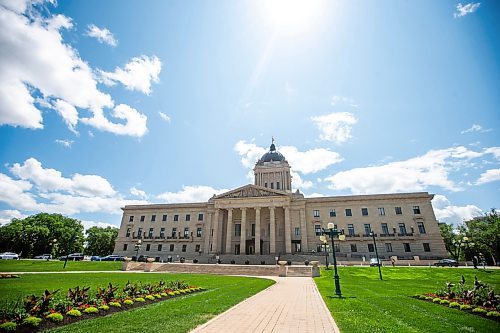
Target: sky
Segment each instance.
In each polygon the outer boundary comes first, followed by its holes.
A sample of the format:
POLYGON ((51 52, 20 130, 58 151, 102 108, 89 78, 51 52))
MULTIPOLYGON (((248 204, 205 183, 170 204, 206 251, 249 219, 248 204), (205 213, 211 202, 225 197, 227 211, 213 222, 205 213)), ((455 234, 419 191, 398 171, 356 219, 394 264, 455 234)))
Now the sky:
POLYGON ((329 1, 325 0, 207 1, 95 1, 0 0, 0 223, 42 212, 59 213, 82 220, 85 226, 120 226, 122 207, 131 204, 193 202, 205 201, 215 195, 253 182, 252 169, 259 157, 268 150, 272 138, 293 169, 292 188, 300 190, 306 197, 426 191, 435 195, 432 202, 438 221, 457 224, 500 206, 500 4, 496 1, 466 2, 452 1, 329 1))

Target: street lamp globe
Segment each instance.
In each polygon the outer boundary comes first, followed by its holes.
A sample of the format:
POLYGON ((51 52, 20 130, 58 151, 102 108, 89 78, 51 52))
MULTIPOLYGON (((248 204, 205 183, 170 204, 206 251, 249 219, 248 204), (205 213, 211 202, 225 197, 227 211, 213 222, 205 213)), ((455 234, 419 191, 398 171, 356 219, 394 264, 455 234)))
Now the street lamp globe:
POLYGON ((324 244, 327 240, 325 235, 321 235, 320 238, 320 242, 321 240, 324 244))
POLYGON ((327 229, 334 229, 334 223, 330 223, 332 222, 328 223, 327 227, 329 228, 327 229))

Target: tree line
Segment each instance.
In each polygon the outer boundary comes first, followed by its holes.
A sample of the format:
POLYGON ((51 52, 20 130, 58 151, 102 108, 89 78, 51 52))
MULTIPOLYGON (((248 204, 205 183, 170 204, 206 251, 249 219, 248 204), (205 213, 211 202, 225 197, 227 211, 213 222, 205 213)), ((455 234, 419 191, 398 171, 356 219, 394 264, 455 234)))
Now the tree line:
POLYGON ((113 253, 116 238, 118 234, 118 229, 110 227, 103 228, 99 227, 91 227, 84 232, 84 228, 81 221, 58 214, 39 213, 22 219, 12 219, 10 223, 0 226, 0 252, 14 252, 20 254, 24 258, 31 258, 37 255, 44 254, 52 254, 53 257, 57 257, 71 253, 83 253, 89 255, 94 255, 105 256, 113 253))

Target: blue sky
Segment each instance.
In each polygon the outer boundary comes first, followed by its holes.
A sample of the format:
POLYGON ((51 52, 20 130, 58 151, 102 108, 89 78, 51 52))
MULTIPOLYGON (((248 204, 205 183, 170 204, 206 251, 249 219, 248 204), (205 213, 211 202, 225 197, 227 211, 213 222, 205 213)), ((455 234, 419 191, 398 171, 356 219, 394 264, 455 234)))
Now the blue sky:
POLYGON ((293 187, 310 196, 427 191, 436 195, 433 204, 439 221, 457 223, 499 206, 500 174, 499 110, 500 100, 500 5, 495 1, 468 2, 448 1, 146 1, 0 1, 0 223, 42 211, 57 212, 83 220, 86 225, 120 225, 121 209, 125 204, 205 201, 214 194, 252 182, 251 171, 255 162, 269 147, 272 136, 294 170, 293 187))

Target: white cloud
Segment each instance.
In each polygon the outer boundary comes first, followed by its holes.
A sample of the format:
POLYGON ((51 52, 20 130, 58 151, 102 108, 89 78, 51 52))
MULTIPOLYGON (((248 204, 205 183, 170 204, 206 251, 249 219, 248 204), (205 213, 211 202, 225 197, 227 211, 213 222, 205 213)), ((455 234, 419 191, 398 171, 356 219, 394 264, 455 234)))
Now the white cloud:
POLYGON ((31 183, 27 181, 23 180, 15 180, 4 174, 0 173, 0 201, 6 203, 12 207, 21 210, 36 210, 37 206, 37 203, 32 194, 28 192, 33 187, 31 183))
POLYGON ((267 150, 265 148, 259 147, 253 143, 247 143, 243 140, 241 140, 236 143, 234 148, 236 152, 240 155, 243 166, 247 168, 254 168, 255 164, 262 156, 267 150))
POLYGON ((490 148, 486 148, 484 151, 485 154, 490 154, 494 155, 494 157, 498 160, 500 160, 500 147, 488 147, 490 148))
POLYGON ((456 7, 456 13, 455 11, 454 16, 455 18, 460 17, 462 17, 474 12, 479 8, 480 4, 481 3, 471 3, 464 5, 463 5, 460 3, 458 3, 456 7))
POLYGON ((68 140, 56 139, 54 142, 62 146, 67 148, 71 148, 71 147, 74 142, 73 140, 68 140))
POLYGON ((113 123, 106 118, 102 110, 96 110, 91 118, 82 118, 81 121, 90 125, 91 125, 100 130, 110 132, 119 135, 126 135, 138 137, 144 136, 147 132, 147 116, 138 112, 137 110, 125 104, 120 104, 115 107, 111 113, 112 117, 125 120, 125 123, 113 123))
POLYGON ((315 124, 320 132, 320 140, 331 141, 340 144, 345 142, 352 137, 351 133, 352 127, 358 121, 352 113, 346 112, 340 112, 336 113, 333 113, 321 116, 312 117, 311 119, 315 124))
POLYGON ((177 192, 166 192, 161 194, 157 196, 158 199, 163 200, 167 203, 180 203, 201 202, 205 202, 209 200, 214 194, 217 195, 228 191, 228 189, 215 189, 209 186, 194 185, 196 186, 183 186, 181 191, 177 192))
POLYGON ((461 146, 446 149, 436 150, 432 150, 421 156, 416 157, 403 161, 399 161, 388 163, 384 165, 361 168, 357 168, 340 172, 324 179, 332 184, 328 187, 335 190, 342 190, 349 189, 352 193, 359 194, 423 191, 430 186, 437 186, 452 191, 460 191, 464 189, 461 186, 450 179, 449 175, 451 171, 459 171, 462 167, 473 165, 469 160, 483 156, 485 152, 481 153, 470 150, 461 146))
POLYGON ((339 95, 334 95, 331 99, 331 106, 336 106, 340 104, 352 107, 357 108, 358 106, 354 100, 354 99, 347 97, 337 96, 339 95))
POLYGON ((499 181, 500 179, 500 169, 490 169, 480 175, 480 177, 477 181, 476 184, 479 185, 495 181, 499 181))
POLYGON ((133 187, 129 190, 132 195, 146 199, 148 198, 148 196, 145 191, 137 189, 138 188, 133 187))
POLYGON ((115 228, 119 228, 119 225, 112 224, 104 222, 96 221, 85 220, 81 220, 81 224, 83 225, 85 231, 91 228, 92 227, 106 228, 109 227, 115 228))
POLYGON ((457 225, 465 221, 470 220, 475 217, 483 215, 483 213, 481 209, 474 205, 459 206, 451 205, 450 201, 446 197, 442 195, 435 195, 432 203, 437 220, 440 222, 457 225))
POLYGON ((112 33, 106 28, 102 28, 102 29, 93 24, 90 24, 87 29, 86 34, 87 36, 95 38, 101 43, 105 43, 109 45, 114 47, 117 45, 117 41, 112 33))
POLYGON ((316 148, 302 152, 298 151, 296 147, 292 146, 284 146, 280 147, 280 151, 290 163, 294 170, 303 174, 315 173, 325 169, 331 165, 341 162, 343 160, 337 152, 334 152, 324 148, 316 148))
POLYGON ((162 64, 159 58, 155 56, 151 57, 143 55, 141 56, 132 58, 130 62, 125 65, 124 69, 118 67, 112 72, 100 71, 101 78, 104 84, 109 85, 113 85, 117 82, 119 82, 125 86, 128 90, 136 90, 148 95, 151 93, 151 82, 158 83, 162 64))
POLYGON ((13 218, 20 219, 25 217, 27 217, 20 212, 21 211, 15 210, 1 210, 0 213, 0 225, 2 225, 11 222, 11 221, 13 218))
POLYGON ((161 119, 162 119, 166 122, 169 123, 171 122, 171 118, 166 114, 162 112, 159 111, 158 114, 160 115, 161 119))
POLYGON ((461 135, 462 134, 473 132, 478 132, 483 133, 492 131, 492 129, 484 129, 481 125, 475 124, 474 123, 471 127, 465 130, 461 131, 461 135))
POLYGON ((54 102, 53 108, 61 115, 61 116, 71 131, 76 134, 78 133, 75 129, 76 124, 77 126, 78 118, 78 112, 74 106, 62 100, 58 99, 54 102))
POLYGON ((292 181, 292 183, 294 191, 296 190, 294 189, 307 189, 313 187, 313 185, 314 185, 312 181, 306 181, 301 178, 300 174, 299 174, 295 172, 291 171, 292 181))

